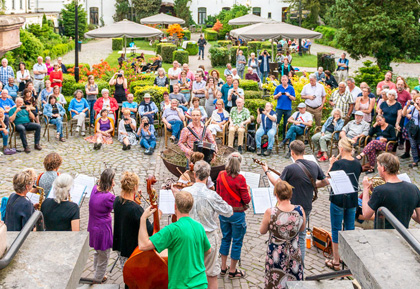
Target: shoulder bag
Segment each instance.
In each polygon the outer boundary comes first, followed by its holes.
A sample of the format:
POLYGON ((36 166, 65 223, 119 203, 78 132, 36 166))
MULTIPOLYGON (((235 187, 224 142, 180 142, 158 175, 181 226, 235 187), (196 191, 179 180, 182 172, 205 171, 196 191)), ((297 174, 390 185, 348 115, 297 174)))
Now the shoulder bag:
POLYGON ((226 171, 225 171, 221 173, 221 179, 224 186, 228 192, 234 199, 242 204, 242 207, 236 207, 233 209, 242 210, 246 211, 249 207, 249 205, 248 204, 244 204, 242 200, 238 194, 234 193, 228 184, 226 180, 226 171))
POLYGON ((314 226, 312 231, 313 237, 313 245, 317 248, 323 251, 324 257, 328 257, 332 255, 332 238, 331 233, 321 228, 315 227, 314 226))
POLYGON ((316 183, 314 179, 306 167, 301 163, 297 161, 295 163, 302 169, 308 178, 309 178, 314 189, 314 196, 312 200, 313 203, 318 197, 318 190, 316 186, 316 183))

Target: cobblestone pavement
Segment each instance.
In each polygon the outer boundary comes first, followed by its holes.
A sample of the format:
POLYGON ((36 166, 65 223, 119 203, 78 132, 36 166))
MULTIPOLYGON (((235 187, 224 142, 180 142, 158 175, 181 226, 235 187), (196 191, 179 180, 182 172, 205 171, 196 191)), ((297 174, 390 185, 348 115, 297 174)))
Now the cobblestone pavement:
MULTIPOLYGON (((171 175, 164 165, 157 152, 151 156, 144 155, 143 150, 137 146, 130 151, 122 151, 120 143, 115 139, 113 145, 106 145, 99 151, 94 151, 93 146, 78 136, 73 136, 65 143, 60 143, 53 138, 48 143, 45 137, 41 139, 43 151, 32 151, 29 155, 21 153, 10 156, 1 156, 0 161, 3 171, 0 186, 0 197, 7 196, 13 191, 12 180, 14 174, 23 168, 32 167, 39 173, 43 171, 43 159, 48 152, 56 151, 62 155, 63 161, 60 172, 73 174, 82 173, 97 177, 106 166, 116 169, 116 185, 114 192, 118 195, 120 191, 120 176, 125 170, 136 172, 143 181, 147 175, 154 174, 159 182, 155 187, 159 188, 161 183, 171 175)), ((267 235, 261 236, 258 232, 260 223, 263 215, 254 215, 252 208, 247 211, 246 217, 248 226, 242 253, 242 262, 241 266, 247 273, 246 278, 239 280, 231 280, 219 277, 219 288, 263 288, 264 270, 264 265, 267 235)), ((310 227, 317 226, 330 230, 329 205, 327 189, 321 189, 319 198, 315 203, 311 214, 310 227)), ((328 272, 330 270, 325 267, 322 253, 313 248, 308 250, 305 259, 306 267, 305 272, 306 276, 328 272)), ((285 159, 283 150, 280 150, 280 154, 274 154, 270 157, 262 157, 261 159, 268 162, 269 166, 281 172, 284 167, 291 163, 290 159, 285 159)), ((252 162, 253 153, 244 153, 243 170, 262 174, 262 169, 252 162)), ((111 273, 107 272, 110 284, 123 284, 122 273, 118 264, 111 273)), ((409 160, 405 160, 401 167, 401 172, 407 172, 412 181, 419 185, 418 169, 408 169, 409 160)), ((88 206, 89 200, 85 200, 81 209, 81 230, 86 230, 88 219, 88 206)), ((88 262, 85 267, 83 277, 93 277, 92 269, 93 265, 93 250, 90 250, 88 262)), ((108 267, 108 272, 116 258, 116 254, 112 252, 108 267)), ((164 148, 162 138, 158 138, 158 152, 164 148)), ((165 227, 168 223, 167 216, 163 216, 161 223, 165 227)), ((321 163, 322 170, 327 171, 327 163, 321 163)), ((32 134, 28 138, 30 144, 34 143, 32 134)), ((267 181, 264 176, 260 183, 266 185, 267 181)), ((145 182, 140 188, 145 192, 145 182)), ((18 138, 18 149, 22 147, 18 138)), ((50 135, 54 135, 52 129, 50 135)), ((413 226, 419 228, 418 224, 413 226)), ((308 148, 307 153, 311 153, 308 148)))

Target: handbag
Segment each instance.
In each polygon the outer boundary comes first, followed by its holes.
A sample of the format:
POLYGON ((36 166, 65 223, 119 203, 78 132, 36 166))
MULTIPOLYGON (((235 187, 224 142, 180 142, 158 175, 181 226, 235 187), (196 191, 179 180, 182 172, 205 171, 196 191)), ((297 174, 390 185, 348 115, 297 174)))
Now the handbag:
POLYGON ((309 178, 312 185, 314 189, 314 196, 312 200, 313 203, 318 197, 318 189, 316 185, 316 183, 314 179, 308 170, 303 164, 299 162, 295 162, 304 172, 308 178, 309 178))
MULTIPOLYGON (((221 173, 221 179, 224 186, 230 195, 237 201, 241 203, 243 208, 244 211, 248 209, 249 207, 249 205, 248 204, 244 204, 241 198, 235 193, 232 190, 228 184, 226 180, 226 171, 225 171, 221 173)), ((242 208, 238 208, 238 209, 242 209, 242 208)))
MULTIPOLYGON (((419 125, 416 125, 414 120, 412 117, 408 123, 407 128, 408 126, 408 131, 413 139, 417 139, 419 131, 419 125)), ((420 113, 419 111, 417 119, 419 124, 420 124, 420 113)))
POLYGON ((324 258, 325 257, 329 257, 332 253, 332 238, 331 233, 321 228, 315 227, 314 226, 312 231, 313 237, 313 245, 317 248, 323 251, 324 258))

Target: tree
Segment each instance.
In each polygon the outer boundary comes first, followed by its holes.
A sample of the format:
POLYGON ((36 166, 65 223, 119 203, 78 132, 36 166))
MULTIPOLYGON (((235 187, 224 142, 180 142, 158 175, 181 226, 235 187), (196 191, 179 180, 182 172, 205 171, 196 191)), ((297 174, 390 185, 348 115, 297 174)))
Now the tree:
POLYGON ((116 11, 113 17, 114 21, 118 22, 128 18, 129 13, 131 8, 129 4, 128 0, 116 0, 115 7, 116 8, 115 11, 116 11))
POLYGON ((224 36, 232 30, 233 28, 232 26, 228 24, 228 21, 235 18, 248 14, 250 7, 243 5, 238 5, 234 4, 231 10, 223 10, 217 15, 215 15, 215 19, 217 19, 222 24, 222 28, 219 32, 218 35, 219 39, 224 39, 224 36))
MULTIPOLYGON (((64 5, 64 9, 61 10, 61 17, 60 22, 64 28, 64 35, 75 38, 75 1, 72 1, 71 3, 64 5)), ((87 32, 87 14, 85 10, 80 3, 78 6, 78 30, 79 38, 84 38, 84 33, 87 32)))
POLYGON ((132 0, 133 7, 135 11, 136 18, 140 19, 157 14, 159 12, 161 5, 162 1, 160 0, 132 0))
POLYGON ((194 24, 193 18, 192 17, 192 13, 189 7, 190 7, 190 4, 191 0, 175 0, 174 3, 174 10, 176 17, 180 18, 184 20, 186 25, 190 25, 194 24))
POLYGON ((382 69, 389 69, 391 61, 397 57, 402 58, 408 53, 416 54, 420 52, 420 25, 418 20, 420 15, 420 7, 416 1, 408 0, 400 0, 398 3, 398 9, 395 9, 395 2, 391 0, 360 0, 356 1, 340 0, 336 0, 336 16, 341 28, 337 34, 337 39, 341 46, 350 53, 351 57, 357 59, 364 56, 372 55, 376 58, 378 66, 382 69))

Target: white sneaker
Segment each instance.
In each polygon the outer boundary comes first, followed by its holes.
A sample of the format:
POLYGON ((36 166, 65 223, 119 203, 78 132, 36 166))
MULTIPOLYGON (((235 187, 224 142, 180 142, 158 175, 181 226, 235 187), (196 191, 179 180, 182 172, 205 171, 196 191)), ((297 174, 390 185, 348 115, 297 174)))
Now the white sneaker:
POLYGON ((81 136, 85 136, 85 132, 83 130, 81 133, 81 136))
POLYGON ((80 126, 77 126, 75 131, 78 133, 80 130, 80 126))

